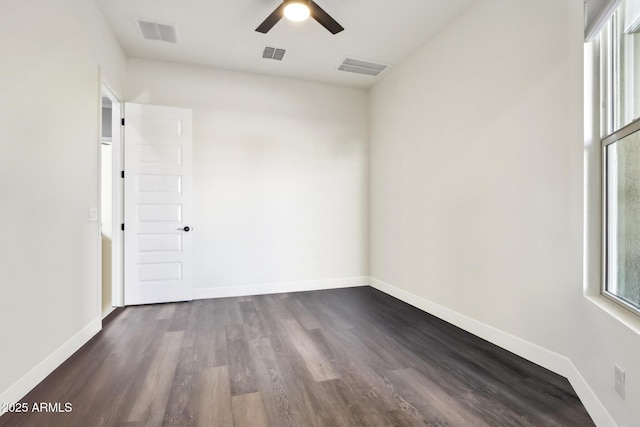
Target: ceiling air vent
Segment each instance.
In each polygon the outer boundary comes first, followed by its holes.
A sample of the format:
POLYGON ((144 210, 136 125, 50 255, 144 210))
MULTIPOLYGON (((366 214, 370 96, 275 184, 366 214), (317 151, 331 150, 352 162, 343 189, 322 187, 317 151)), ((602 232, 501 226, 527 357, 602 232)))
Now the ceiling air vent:
POLYGON ((141 35, 144 39, 160 41, 176 44, 177 42, 177 33, 175 25, 166 23, 162 23, 139 19, 135 19, 141 35))
POLYGON ((388 67, 387 65, 361 60, 350 58, 346 58, 343 62, 338 68, 338 70, 349 72, 375 76, 379 75, 380 73, 388 67))
POLYGON ((285 49, 276 48, 270 47, 265 47, 262 57, 266 59, 272 59, 280 61, 282 60, 286 51, 285 49))

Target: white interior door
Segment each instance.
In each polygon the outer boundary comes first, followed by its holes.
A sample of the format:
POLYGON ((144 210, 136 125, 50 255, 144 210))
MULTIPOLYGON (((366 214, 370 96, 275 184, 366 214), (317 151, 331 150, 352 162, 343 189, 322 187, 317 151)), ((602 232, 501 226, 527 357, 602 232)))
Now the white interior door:
POLYGON ((191 300, 192 229, 191 171, 192 153, 192 112, 188 109, 125 103, 125 127, 124 230, 124 271, 125 305, 191 300))

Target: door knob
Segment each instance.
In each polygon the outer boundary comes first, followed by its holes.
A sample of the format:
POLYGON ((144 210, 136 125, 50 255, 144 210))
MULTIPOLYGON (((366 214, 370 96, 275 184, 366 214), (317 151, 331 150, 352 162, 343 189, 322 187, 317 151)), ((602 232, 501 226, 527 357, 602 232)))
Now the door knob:
POLYGON ((183 227, 185 228, 178 228, 178 230, 186 232, 188 232, 192 229, 188 226, 183 227))

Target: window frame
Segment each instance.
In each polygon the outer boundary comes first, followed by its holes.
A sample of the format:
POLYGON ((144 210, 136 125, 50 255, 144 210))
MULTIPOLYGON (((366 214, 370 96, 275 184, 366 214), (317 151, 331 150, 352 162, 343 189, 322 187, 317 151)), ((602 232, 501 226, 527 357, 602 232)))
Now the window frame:
MULTIPOLYGON (((599 37, 600 47, 599 51, 600 59, 600 88, 601 112, 600 116, 601 142, 601 227, 601 279, 600 294, 608 300, 640 317, 640 308, 630 303, 614 293, 608 290, 609 254, 609 243, 612 238, 609 234, 609 196, 608 192, 610 180, 608 168, 608 146, 615 143, 640 130, 640 118, 635 119, 625 126, 620 127, 621 123, 626 120, 628 105, 621 106, 621 87, 620 83, 621 75, 620 51, 622 43, 620 39, 620 14, 616 11, 602 30, 599 37)), ((625 49, 629 49, 625 43, 625 49)))

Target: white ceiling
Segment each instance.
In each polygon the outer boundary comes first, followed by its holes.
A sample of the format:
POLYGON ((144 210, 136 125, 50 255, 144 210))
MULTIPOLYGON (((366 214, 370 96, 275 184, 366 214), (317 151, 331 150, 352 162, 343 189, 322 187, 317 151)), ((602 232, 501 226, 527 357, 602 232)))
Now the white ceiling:
POLYGON ((95 0, 128 56, 267 74, 360 87, 372 87, 383 75, 375 77, 338 71, 337 67, 346 56, 388 64, 392 67, 402 61, 472 4, 476 0, 315 0, 319 5, 346 29, 334 36, 312 19, 297 24, 283 19, 267 34, 255 32, 255 28, 280 4, 282 0, 95 0), (176 24, 178 33, 178 44, 144 40, 139 33, 134 17, 176 24), (283 61, 261 59, 265 45, 288 50, 283 61))

